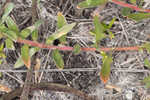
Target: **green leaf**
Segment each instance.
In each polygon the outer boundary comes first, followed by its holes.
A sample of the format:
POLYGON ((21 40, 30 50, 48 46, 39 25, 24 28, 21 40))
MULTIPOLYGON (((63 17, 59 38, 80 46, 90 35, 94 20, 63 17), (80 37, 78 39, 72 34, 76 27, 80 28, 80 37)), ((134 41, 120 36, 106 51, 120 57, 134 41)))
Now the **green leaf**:
POLYGON ((1 32, 4 36, 4 32, 5 34, 8 29, 4 24, 1 24, 0 27, 0 34, 1 32))
POLYGON ((57 28, 59 29, 63 27, 63 26, 67 24, 67 22, 65 18, 60 11, 59 13, 58 11, 57 18, 57 28))
POLYGON ((150 63, 147 57, 144 61, 144 65, 149 68, 150 68, 150 63))
POLYGON ((150 81, 146 83, 144 84, 146 84, 146 88, 150 88, 150 81))
POLYGON ((38 36, 38 27, 44 22, 40 20, 38 20, 35 24, 26 28, 21 31, 20 35, 23 39, 27 38, 31 33, 32 35, 33 40, 37 40, 38 36))
POLYGON ((52 52, 52 57, 54 60, 57 67, 57 68, 62 69, 64 68, 64 62, 62 57, 58 49, 57 49, 53 51, 52 52))
POLYGON ((110 31, 106 31, 109 33, 109 37, 112 39, 115 37, 113 33, 110 31))
POLYGON ((144 80, 141 81, 144 83, 145 83, 147 88, 149 88, 150 86, 150 76, 146 77, 145 76, 144 80))
POLYGON ((93 20, 95 28, 94 30, 96 42, 100 41, 101 40, 106 37, 105 33, 103 32, 106 30, 103 26, 99 21, 99 17, 97 16, 98 15, 94 16, 94 22, 93 20))
POLYGON ((110 75, 111 67, 110 69, 111 65, 112 61, 113 61, 111 56, 108 56, 103 58, 103 62, 100 74, 100 78, 105 84, 108 80, 110 75))
POLYGON ((6 35, 4 36, 8 36, 7 37, 15 42, 17 41, 17 37, 18 37, 16 32, 9 30, 8 30, 2 34, 6 35))
POLYGON ((0 26, 0 35, 1 33, 3 37, 7 37, 11 38, 13 37, 9 34, 7 34, 8 28, 4 26, 6 25, 2 24, 0 26))
POLYGON ((13 10, 14 6, 14 4, 10 2, 9 4, 8 2, 4 11, 4 13, 2 17, 2 21, 1 24, 4 22, 9 15, 12 10, 13 10))
POLYGON ((126 8, 122 8, 121 12, 123 16, 128 16, 126 15, 130 14, 131 10, 131 8, 130 8, 124 7, 126 8))
POLYGON ((77 6, 77 8, 82 9, 86 8, 90 8, 94 7, 105 4, 108 0, 87 0, 80 2, 77 6))
POLYGON ((5 53, 3 51, 4 47, 4 43, 3 42, 0 46, 0 58, 3 58, 1 59, 6 58, 5 53))
POLYGON ((135 5, 136 5, 136 0, 130 0, 131 3, 135 5))
POLYGON ((37 20, 39 21, 36 21, 34 25, 36 30, 37 29, 39 28, 42 23, 43 25, 43 21, 41 20, 37 20))
POLYGON ((31 34, 33 40, 36 41, 38 38, 38 30, 36 28, 31 34))
POLYGON ((6 58, 6 56, 4 52, 1 52, 0 54, 0 58, 6 58))
POLYGON ((4 24, 1 24, 0 27, 0 33, 7 37, 16 42, 17 38, 17 33, 11 30, 10 31, 7 27, 6 28, 4 24))
POLYGON ((29 53, 30 57, 31 57, 40 49, 36 47, 32 47, 31 49, 30 47, 29 53))
POLYGON ((117 18, 113 18, 110 22, 108 28, 110 29, 114 23, 116 19, 117 18))
POLYGON ((24 64, 24 63, 21 57, 19 57, 16 62, 14 66, 14 68, 19 68, 23 66, 24 64))
POLYGON ((150 43, 146 43, 142 45, 141 48, 145 48, 148 52, 149 54, 150 52, 150 43))
POLYGON ((13 42, 13 41, 8 38, 5 40, 6 46, 8 49, 16 50, 15 49, 13 42))
MULTIPOLYGON (((14 68, 19 68, 23 66, 24 64, 24 63, 21 57, 19 57, 16 62, 14 66, 14 68)), ((29 53, 30 57, 31 57, 40 49, 36 47, 32 47, 34 48, 30 48, 29 53)))
POLYGON ((137 13, 131 13, 131 8, 123 8, 121 12, 123 16, 125 16, 131 19, 136 21, 140 21, 144 19, 150 18, 150 13, 139 12, 137 13))
POLYGON ((76 44, 74 47, 73 51, 75 54, 79 54, 81 50, 81 48, 79 44, 76 44))
POLYGON ((145 83, 147 82, 150 82, 150 76, 146 77, 145 76, 144 80, 141 81, 145 83))
POLYGON ((93 0, 86 0, 87 4, 90 5, 92 1, 93 0))
POLYGON ((24 45, 21 49, 21 57, 24 63, 29 70, 31 65, 31 64, 29 52, 29 46, 28 45, 24 45))
POLYGON ((103 60, 102 58, 103 64, 104 62, 107 58, 109 56, 105 53, 107 52, 100 51, 100 53, 103 58, 103 60))
MULTIPOLYGON (((2 72, 0 72, 0 79, 2 76, 2 72)), ((2 63, 0 60, 0 65, 2 63)))
MULTIPOLYGON (((65 25, 67 25, 67 22, 65 18, 60 11, 59 13, 58 11, 57 18, 57 28, 59 29, 63 27, 65 25)), ((63 35, 63 36, 59 38, 60 42, 61 43, 65 43, 66 41, 66 35, 63 35)))
POLYGON ((12 30, 13 31, 18 33, 19 31, 17 24, 14 22, 12 18, 8 16, 6 19, 6 23, 8 27, 8 29, 12 30))
POLYGON ((28 37, 31 33, 30 29, 26 28, 27 29, 23 29, 20 33, 19 35, 24 39, 28 37))
POLYGON ((75 23, 71 23, 73 24, 69 24, 65 25, 56 32, 49 37, 48 38, 46 41, 46 44, 52 44, 54 40, 59 38, 65 35, 72 30, 72 28, 77 24, 75 23))
POLYGON ((4 47, 4 43, 3 42, 0 46, 0 52, 3 52, 4 47))
POLYGON ((128 14, 127 17, 132 19, 136 21, 140 21, 144 19, 150 18, 150 13, 141 13, 143 12, 139 13, 141 12, 138 13, 128 14))

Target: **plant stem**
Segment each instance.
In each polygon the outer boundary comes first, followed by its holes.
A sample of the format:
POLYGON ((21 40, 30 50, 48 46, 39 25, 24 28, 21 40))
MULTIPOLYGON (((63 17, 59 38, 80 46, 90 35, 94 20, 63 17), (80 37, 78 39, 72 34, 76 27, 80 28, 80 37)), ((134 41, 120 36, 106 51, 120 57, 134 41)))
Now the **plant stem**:
POLYGON ((138 7, 131 4, 126 3, 122 1, 114 0, 112 0, 110 1, 116 4, 121 6, 130 8, 137 11, 146 12, 150 13, 150 10, 148 9, 142 9, 138 7))
MULTIPOLYGON (((18 38, 17 42, 20 43, 24 44, 28 44, 28 45, 37 47, 41 48, 45 49, 43 48, 48 49, 58 49, 64 51, 71 51, 75 48, 67 46, 65 46, 59 47, 61 46, 53 46, 40 43, 33 41, 28 40, 24 40, 20 38, 18 38)), ((112 48, 114 47, 110 48, 104 47, 99 48, 99 50, 108 52, 109 51, 138 51, 140 48, 140 46, 133 46, 131 47, 120 47, 112 48)), ((80 49, 83 51, 95 51, 98 49, 94 48, 84 48, 86 47, 80 49)))

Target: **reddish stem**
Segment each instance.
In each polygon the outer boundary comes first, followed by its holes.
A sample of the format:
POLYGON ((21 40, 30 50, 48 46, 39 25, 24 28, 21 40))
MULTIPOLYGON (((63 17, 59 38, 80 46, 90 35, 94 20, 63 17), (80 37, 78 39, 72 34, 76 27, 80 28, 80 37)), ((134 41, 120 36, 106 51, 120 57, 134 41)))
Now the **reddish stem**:
MULTIPOLYGON (((19 38, 18 38, 17 42, 20 43, 24 44, 28 44, 28 45, 37 47, 41 48, 54 49, 58 49, 64 51, 72 51, 73 49, 73 47, 65 46, 59 47, 61 46, 55 46, 47 45, 40 43, 28 40, 23 40, 19 38)), ((105 47, 99 48, 101 51, 113 51, 111 50, 116 51, 138 51, 140 47, 138 46, 135 46, 131 47, 123 47, 109 48, 106 47, 105 49, 105 47)), ((96 51, 96 48, 81 48, 82 51, 96 51)))
POLYGON ((136 10, 136 11, 147 12, 149 13, 150 11, 149 9, 142 9, 138 7, 124 2, 116 0, 111 0, 112 2, 116 4, 121 6, 130 8, 136 10))

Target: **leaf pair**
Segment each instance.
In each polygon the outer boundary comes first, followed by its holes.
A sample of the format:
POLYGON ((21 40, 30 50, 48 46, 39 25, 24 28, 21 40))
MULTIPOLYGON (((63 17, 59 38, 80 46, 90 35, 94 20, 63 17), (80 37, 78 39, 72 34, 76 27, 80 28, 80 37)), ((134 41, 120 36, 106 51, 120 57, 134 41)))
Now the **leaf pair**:
POLYGON ((19 36, 24 39, 26 38, 31 34, 33 40, 36 41, 38 38, 38 30, 39 26, 43 23, 41 20, 37 20, 39 21, 35 22, 35 24, 24 29, 20 32, 19 36))
POLYGON ((0 33, 3 34, 3 38, 4 36, 7 37, 13 41, 16 42, 18 35, 17 37, 18 30, 19 29, 15 27, 17 27, 15 23, 14 25, 14 21, 8 16, 5 21, 8 27, 8 29, 4 24, 0 24, 0 33), (11 24, 10 25, 10 23, 11 23, 11 24))
MULTIPOLYGON (((59 12, 57 18, 57 25, 58 31, 55 32, 55 33, 48 37, 48 39, 46 41, 47 44, 52 44, 54 40, 59 39, 61 43, 65 43, 66 41, 66 37, 67 33, 71 31, 72 29, 76 24, 77 23, 68 24, 65 18, 62 14, 62 13, 59 12)), ((64 62, 61 54, 58 49, 54 50, 52 52, 52 57, 57 67, 57 68, 62 69, 64 68, 64 62)))
POLYGON ((96 44, 100 42, 98 41, 100 41, 104 38, 106 38, 106 36, 105 32, 108 32, 110 37, 110 38, 114 38, 114 36, 110 30, 110 29, 114 23, 115 22, 115 18, 114 18, 110 21, 109 25, 104 24, 106 23, 102 23, 99 21, 99 17, 100 16, 96 15, 95 14, 93 22, 94 24, 94 28, 95 26, 94 30, 92 30, 91 29, 90 34, 95 36, 95 40, 96 44))
POLYGON ((14 68, 18 68, 24 65, 26 65, 28 69, 30 69, 30 65, 31 63, 30 58, 40 49, 36 47, 29 48, 29 46, 28 45, 24 45, 21 49, 21 55, 16 62, 14 66, 14 68))

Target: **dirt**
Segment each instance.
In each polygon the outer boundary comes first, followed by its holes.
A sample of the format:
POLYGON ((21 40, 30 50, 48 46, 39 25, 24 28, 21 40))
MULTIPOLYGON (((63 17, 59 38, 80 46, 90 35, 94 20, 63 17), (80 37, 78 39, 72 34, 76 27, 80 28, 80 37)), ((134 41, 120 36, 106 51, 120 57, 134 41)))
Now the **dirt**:
MULTIPOLYGON (((43 74, 41 78, 41 82, 51 82, 63 84, 75 88, 84 92, 90 95, 94 95, 98 97, 98 100, 150 100, 147 98, 150 98, 149 91, 141 82, 145 77, 149 75, 149 70, 145 67, 143 62, 145 58, 150 59, 148 52, 141 53, 143 52, 131 51, 113 52, 113 63, 111 67, 111 73, 110 78, 107 85, 112 85, 122 90, 120 92, 113 89, 107 89, 103 82, 101 82, 99 74, 101 67, 102 61, 102 57, 99 53, 95 52, 79 52, 81 53, 76 55, 72 52, 68 51, 61 51, 65 64, 65 69, 71 69, 68 71, 50 71, 50 69, 56 69, 55 64, 51 57, 51 50, 41 49, 38 53, 41 63, 41 70, 43 70, 43 74), (81 71, 83 67, 85 71, 81 71), (49 71, 44 71, 49 69, 49 71)), ((46 37, 50 35, 57 30, 56 25, 56 17, 58 12, 62 12, 65 16, 68 22, 68 23, 77 22, 78 24, 72 31, 68 33, 67 38, 68 43, 65 45, 69 46, 73 46, 77 43, 84 47, 89 47, 93 42, 93 37, 89 33, 89 28, 93 27, 92 18, 91 14, 96 8, 80 10, 75 7, 81 0, 40 0, 38 7, 38 13, 39 19, 43 20, 44 22, 39 30, 39 37, 38 41, 44 44, 46 37)), ((149 28, 149 23, 150 19, 143 20, 139 22, 136 22, 121 15, 120 10, 123 8, 119 6, 112 3, 108 3, 105 8, 100 14, 100 15, 104 16, 103 22, 109 23, 115 16, 117 18, 111 30, 116 37, 113 39, 105 38, 107 39, 102 40, 100 46, 109 47, 115 47, 132 46, 139 45, 145 42, 150 40, 148 36, 150 31, 149 28)), ((5 85, 12 89, 15 89, 19 87, 22 87, 25 80, 26 73, 18 72, 6 72, 9 70, 26 70, 25 66, 20 67, 22 68, 15 69, 14 65, 20 54, 21 44, 15 44, 16 50, 10 50, 5 47, 5 52, 7 57, 1 65, 0 69, 6 71, 2 73, 2 77, 0 79, 0 83, 5 85)), ((32 25, 31 4, 33 0, 11 0, 15 5, 15 7, 10 15, 15 21, 19 27, 20 30, 32 25)), ((30 100, 83 100, 75 95, 60 92, 46 91, 35 91, 30 98, 30 100)), ((4 4, 5 0, 0 1, 0 5, 4 4)), ((1 95, 6 92, 0 92, 1 95)))

